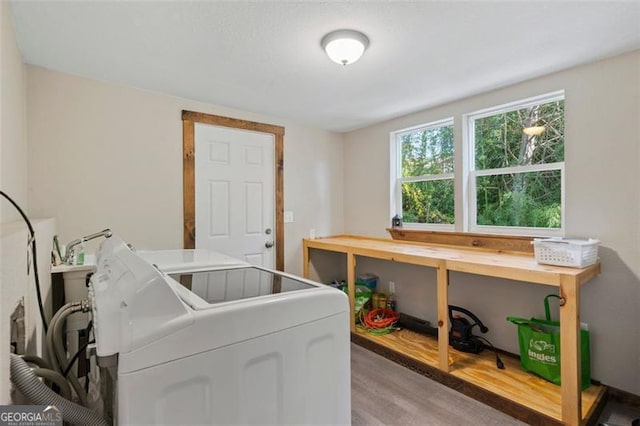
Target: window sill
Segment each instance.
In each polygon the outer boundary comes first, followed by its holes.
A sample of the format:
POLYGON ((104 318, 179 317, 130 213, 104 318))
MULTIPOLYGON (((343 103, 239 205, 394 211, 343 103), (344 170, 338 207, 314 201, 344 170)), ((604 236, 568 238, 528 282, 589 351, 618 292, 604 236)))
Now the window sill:
POLYGON ((505 235, 497 235, 460 232, 447 232, 397 228, 386 228, 393 239, 396 240, 436 244, 442 244, 473 248, 478 248, 503 252, 509 252, 533 254, 534 250, 532 243, 533 237, 505 235))

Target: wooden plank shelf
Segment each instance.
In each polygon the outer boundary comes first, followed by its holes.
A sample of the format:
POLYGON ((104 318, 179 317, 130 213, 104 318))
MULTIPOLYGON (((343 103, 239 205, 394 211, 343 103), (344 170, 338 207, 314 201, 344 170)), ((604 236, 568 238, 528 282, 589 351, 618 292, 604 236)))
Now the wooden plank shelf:
MULTIPOLYGON (((505 365, 505 370, 497 370, 495 355, 492 351, 486 350, 479 354, 464 353, 451 348, 448 357, 450 369, 448 374, 438 369, 439 355, 437 339, 407 330, 401 330, 382 336, 369 334, 359 328, 352 335, 352 340, 356 343, 400 364, 483 402, 520 420, 533 425, 562 425, 561 400, 561 388, 523 370, 518 359, 513 356, 501 354, 501 358, 505 365)), ((606 400, 607 387, 593 384, 582 392, 582 422, 588 424, 596 420, 606 400)))
MULTIPOLYGON (((462 383, 474 388, 483 389, 492 385, 483 382, 494 380, 477 371, 486 369, 480 364, 468 362, 468 357, 451 364, 453 350, 449 349, 448 287, 450 271, 454 271, 526 282, 533 284, 557 287, 561 298, 560 327, 562 353, 561 364, 561 379, 563 384, 559 389, 560 396, 549 396, 548 401, 543 397, 538 398, 553 407, 549 419, 561 419, 562 423, 572 425, 584 424, 595 404, 583 406, 583 394, 580 389, 580 323, 579 319, 580 287, 601 272, 599 263, 583 268, 572 268, 552 266, 538 264, 532 254, 493 248, 478 247, 471 241, 472 247, 457 246, 454 237, 452 245, 444 244, 440 238, 436 244, 344 235, 325 238, 303 240, 303 276, 309 278, 309 265, 312 249, 342 253, 346 254, 348 295, 352 307, 355 299, 355 269, 358 256, 367 257, 434 268, 437 272, 437 324, 439 332, 437 343, 437 360, 419 361, 426 367, 439 371, 438 377, 447 377, 449 381, 456 379, 456 388, 462 383)), ((487 392, 504 401, 520 400, 521 388, 512 386, 513 391, 487 392)), ((411 359, 411 345, 400 345, 395 349, 388 349, 404 359, 411 359)), ((383 347, 389 340, 376 341, 364 339, 383 347)), ((355 316, 351 317, 351 331, 356 333, 355 316)), ((530 382, 528 378, 520 385, 526 388, 530 382)), ((521 406, 536 406, 534 402, 523 405, 513 402, 521 406)), ((528 408, 530 412, 539 413, 538 409, 528 408)), ((501 388, 500 381, 494 387, 501 388)))

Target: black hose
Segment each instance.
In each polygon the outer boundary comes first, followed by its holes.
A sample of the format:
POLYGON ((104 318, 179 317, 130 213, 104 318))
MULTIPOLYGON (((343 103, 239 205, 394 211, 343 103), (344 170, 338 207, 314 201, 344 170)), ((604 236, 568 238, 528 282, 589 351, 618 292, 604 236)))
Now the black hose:
MULTIPOLYGON (((85 334, 88 340, 88 341, 79 348, 77 352, 73 355, 63 373, 63 376, 66 378, 75 363, 78 359, 80 354, 87 348, 89 344, 95 343, 95 339, 89 339, 91 331, 93 327, 93 322, 94 321, 90 320, 85 330, 85 334)), ((84 384, 88 384, 88 379, 84 384)))
POLYGON ((48 332, 48 326, 44 310, 41 293, 38 270, 37 253, 35 234, 33 227, 27 216, 17 203, 4 192, 0 190, 0 194, 8 200, 18 211, 26 223, 30 233, 30 245, 33 259, 35 280, 37 297, 41 319, 43 323, 44 332, 48 332))
POLYGON ((66 368, 63 373, 63 376, 66 377, 69 373, 73 367, 73 366, 78 359, 80 354, 87 348, 89 344, 91 344, 95 343, 95 340, 91 340, 84 343, 73 356, 69 362, 68 366, 66 368))

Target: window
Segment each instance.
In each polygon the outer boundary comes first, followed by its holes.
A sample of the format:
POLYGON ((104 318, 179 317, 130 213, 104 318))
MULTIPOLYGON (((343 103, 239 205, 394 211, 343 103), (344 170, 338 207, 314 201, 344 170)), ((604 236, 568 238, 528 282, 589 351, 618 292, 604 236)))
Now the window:
POLYGON ((563 218, 564 133, 564 102, 562 94, 554 94, 507 106, 497 107, 467 116, 469 159, 469 212, 470 230, 475 232, 556 234, 562 232, 563 218))
POLYGON ((395 199, 395 212, 403 217, 403 222, 417 228, 426 225, 452 229, 455 221, 454 208, 454 151, 453 120, 450 119, 425 125, 418 128, 398 132, 393 135, 396 162, 394 183, 395 199))
POLYGON ((456 141, 454 137, 453 118, 391 133, 391 215, 401 215, 406 228, 419 228, 522 235, 562 235, 564 220, 564 92, 558 92, 475 112, 461 116, 462 140, 456 141), (454 152, 454 146, 462 147, 461 152, 454 152), (463 166, 454 171, 454 163, 463 166))

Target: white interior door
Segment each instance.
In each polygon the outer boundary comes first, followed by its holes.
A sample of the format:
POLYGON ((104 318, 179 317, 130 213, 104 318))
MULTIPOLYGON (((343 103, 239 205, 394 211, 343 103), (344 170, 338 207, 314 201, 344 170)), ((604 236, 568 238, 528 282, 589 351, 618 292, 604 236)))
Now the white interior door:
POLYGON ((275 257, 275 177, 274 167, 275 145, 273 135, 211 125, 195 123, 195 248, 212 249, 246 261, 252 264, 274 269, 275 257))

